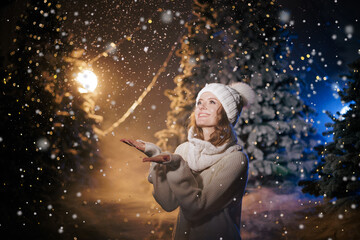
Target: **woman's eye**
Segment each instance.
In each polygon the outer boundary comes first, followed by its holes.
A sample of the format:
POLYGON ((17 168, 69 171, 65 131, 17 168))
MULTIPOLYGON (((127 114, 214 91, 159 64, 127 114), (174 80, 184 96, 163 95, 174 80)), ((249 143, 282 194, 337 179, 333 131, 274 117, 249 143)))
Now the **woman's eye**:
POLYGON ((201 101, 198 101, 197 105, 200 105, 201 103, 201 101))
POLYGON ((211 105, 212 104, 215 104, 216 102, 212 100, 210 100, 211 105))

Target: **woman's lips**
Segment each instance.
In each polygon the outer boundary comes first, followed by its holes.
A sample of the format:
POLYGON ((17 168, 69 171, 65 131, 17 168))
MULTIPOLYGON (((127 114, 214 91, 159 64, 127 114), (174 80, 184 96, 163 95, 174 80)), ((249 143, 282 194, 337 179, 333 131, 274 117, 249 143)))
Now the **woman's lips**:
POLYGON ((206 117, 207 117, 211 114, 203 113, 199 113, 198 116, 199 118, 206 117))

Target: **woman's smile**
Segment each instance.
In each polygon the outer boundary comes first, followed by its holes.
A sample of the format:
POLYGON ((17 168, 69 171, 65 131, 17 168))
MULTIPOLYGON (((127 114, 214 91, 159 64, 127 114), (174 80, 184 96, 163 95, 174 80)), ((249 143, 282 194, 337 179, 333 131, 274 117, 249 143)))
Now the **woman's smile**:
POLYGON ((210 114, 206 113, 199 113, 198 116, 199 118, 206 117, 210 116, 210 114))

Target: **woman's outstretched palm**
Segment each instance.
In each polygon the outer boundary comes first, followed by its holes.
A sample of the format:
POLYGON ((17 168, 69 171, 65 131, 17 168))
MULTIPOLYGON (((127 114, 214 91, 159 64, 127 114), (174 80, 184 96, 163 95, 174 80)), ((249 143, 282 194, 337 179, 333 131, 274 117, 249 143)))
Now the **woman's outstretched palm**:
POLYGON ((124 143, 129 145, 130 146, 134 147, 140 151, 143 152, 145 151, 145 143, 130 139, 120 139, 121 142, 125 142, 124 143))
POLYGON ((166 162, 170 160, 170 155, 164 154, 163 155, 159 155, 152 157, 145 158, 144 157, 143 162, 149 162, 162 163, 166 162))
MULTIPOLYGON (((144 153, 145 151, 145 143, 138 141, 130 139, 120 139, 120 141, 132 147, 134 147, 140 151, 144 153)), ((148 157, 143 159, 143 162, 149 162, 162 163, 166 162, 170 160, 170 156, 166 154, 162 155, 160 155, 152 157, 148 157)))

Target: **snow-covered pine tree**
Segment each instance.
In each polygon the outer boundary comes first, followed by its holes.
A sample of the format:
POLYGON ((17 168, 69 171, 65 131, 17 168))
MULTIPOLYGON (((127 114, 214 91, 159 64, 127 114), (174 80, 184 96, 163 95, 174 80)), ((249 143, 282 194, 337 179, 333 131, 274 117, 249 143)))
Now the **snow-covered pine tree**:
POLYGON ((241 118, 238 124, 235 128, 240 141, 250 158, 250 171, 249 186, 268 185, 278 186, 290 183, 299 177, 304 177, 308 170, 312 168, 315 157, 305 152, 310 142, 314 145, 315 141, 311 141, 311 136, 315 131, 311 124, 310 115, 312 111, 299 97, 299 85, 296 78, 287 73, 288 65, 285 60, 290 51, 288 24, 282 24, 279 20, 280 8, 275 1, 256 1, 252 0, 232 1, 206 1, 196 0, 193 5, 193 12, 194 18, 186 24, 188 32, 183 38, 181 48, 178 54, 181 58, 180 68, 184 71, 174 79, 177 88, 164 92, 171 100, 170 110, 167 117, 167 128, 155 134, 161 147, 172 151, 180 143, 186 140, 186 132, 185 125, 194 106, 194 99, 197 93, 206 83, 215 82, 228 83, 241 81, 249 83, 257 93, 257 101, 251 108, 243 110, 241 118))
POLYGON ((343 115, 337 112, 338 118, 327 111, 328 116, 332 119, 333 123, 328 123, 326 127, 332 127, 331 131, 323 132, 324 136, 333 134, 333 142, 317 147, 318 153, 322 158, 321 161, 315 169, 309 180, 300 181, 299 185, 303 187, 302 191, 317 196, 322 196, 330 200, 334 198, 341 199, 345 201, 350 200, 359 204, 360 198, 360 108, 360 58, 348 66, 352 71, 346 76, 348 80, 347 87, 339 92, 342 103, 349 104, 349 110, 343 115))
POLYGON ((0 123, 0 150, 1 208, 0 219, 1 231, 12 239, 19 239, 24 237, 32 239, 54 239, 73 238, 71 229, 75 229, 78 219, 73 219, 62 204, 63 200, 69 198, 70 190, 79 184, 90 184, 92 170, 102 163, 97 147, 96 127, 99 123, 99 118, 94 115, 91 109, 91 99, 87 99, 77 91, 77 87, 73 74, 78 70, 78 66, 66 60, 73 51, 72 43, 62 25, 67 16, 60 13, 61 6, 57 0, 41 0, 28 2, 24 13, 17 24, 7 67, 2 70, 2 81, 0 85, 1 116, 0 123))

